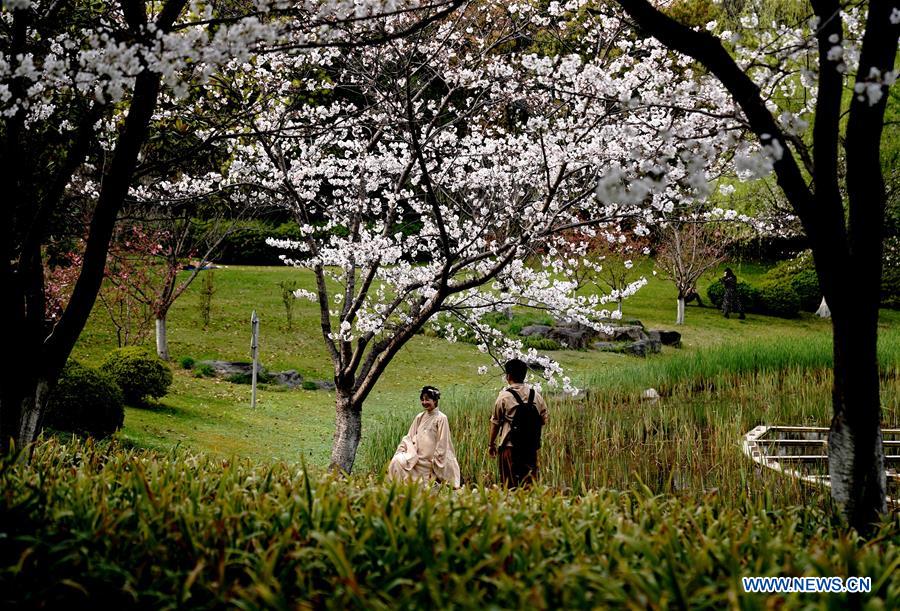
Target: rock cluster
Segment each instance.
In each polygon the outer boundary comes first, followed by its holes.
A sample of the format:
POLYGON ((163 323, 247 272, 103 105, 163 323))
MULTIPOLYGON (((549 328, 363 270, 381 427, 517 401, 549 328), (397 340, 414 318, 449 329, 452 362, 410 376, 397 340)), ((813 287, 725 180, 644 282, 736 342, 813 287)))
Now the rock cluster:
POLYGON ((623 353, 643 357, 648 354, 660 352, 663 345, 680 347, 681 335, 678 331, 658 330, 646 330, 640 321, 629 321, 625 323, 608 322, 611 328, 608 332, 601 332, 578 324, 538 325, 527 326, 521 330, 520 335, 526 337, 538 337, 551 339, 570 349, 583 349, 591 347, 598 350, 623 353))
MULTIPOLYGON (((241 379, 252 375, 252 362, 237 362, 217 360, 205 360, 195 363, 199 366, 210 366, 217 376, 241 379)), ((259 382, 270 384, 275 384, 292 389, 304 386, 304 378, 295 370, 287 370, 279 372, 270 372, 262 365, 258 364, 257 374, 259 382)), ((334 390, 335 386, 333 382, 322 380, 313 380, 316 389, 329 390, 334 390)))

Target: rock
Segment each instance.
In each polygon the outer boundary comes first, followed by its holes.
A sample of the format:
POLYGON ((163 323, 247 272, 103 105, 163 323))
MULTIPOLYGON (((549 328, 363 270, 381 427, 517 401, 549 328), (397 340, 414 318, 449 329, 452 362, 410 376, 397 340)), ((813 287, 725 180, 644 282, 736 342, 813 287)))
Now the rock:
POLYGON ((322 380, 317 380, 313 382, 319 390, 325 390, 330 391, 335 389, 335 385, 333 382, 322 380))
POLYGON ((662 330, 658 330, 659 338, 663 345, 679 347, 681 346, 681 336, 680 332, 674 331, 662 330))
POLYGON ((271 374, 270 383, 281 385, 292 389, 300 387, 303 382, 303 377, 295 370, 287 370, 282 372, 278 372, 271 374))
POLYGON ((554 340, 570 349, 582 349, 586 348, 589 342, 597 336, 597 332, 587 327, 584 327, 580 326, 559 326, 551 328, 547 335, 548 338, 554 340))
POLYGON ((627 354, 631 354, 637 356, 644 357, 648 354, 653 353, 658 353, 661 348, 661 343, 653 342, 648 339, 644 339, 632 343, 624 348, 624 352, 627 354))
MULTIPOLYGON (((227 378, 236 383, 249 384, 252 373, 252 364, 248 362, 235 362, 214 360, 198 361, 197 365, 209 365, 217 375, 227 378)), ((292 389, 301 387, 304 381, 302 376, 295 370, 288 370, 270 373, 260 364, 258 370, 258 383, 274 384, 292 389)), ((316 382, 318 387, 333 390, 334 386, 332 382, 316 382)))
POLYGON ((597 337, 604 341, 639 341, 648 339, 647 335, 644 331, 642 326, 638 325, 625 325, 623 326, 614 326, 609 332, 603 333, 599 333, 597 337))
MULTIPOLYGON (((196 363, 196 365, 205 365, 211 367, 217 375, 228 376, 243 374, 252 374, 252 363, 248 362, 235 362, 216 360, 204 360, 196 363)), ((257 373, 265 371, 265 367, 258 363, 257 373)))
POLYGON ((653 388, 649 388, 642 391, 641 398, 645 400, 655 401, 659 399, 660 396, 657 390, 653 388))
POLYGON ((658 330, 650 330, 646 331, 648 338, 652 341, 657 341, 661 342, 661 332, 658 330))
POLYGON ((531 336, 546 337, 548 333, 551 329, 551 327, 546 325, 529 325, 521 330, 519 334, 520 336, 529 337, 531 336))
POLYGON ((635 325, 634 326, 620 327, 617 335, 617 339, 620 340, 630 339, 636 341, 644 341, 649 339, 642 327, 635 325))

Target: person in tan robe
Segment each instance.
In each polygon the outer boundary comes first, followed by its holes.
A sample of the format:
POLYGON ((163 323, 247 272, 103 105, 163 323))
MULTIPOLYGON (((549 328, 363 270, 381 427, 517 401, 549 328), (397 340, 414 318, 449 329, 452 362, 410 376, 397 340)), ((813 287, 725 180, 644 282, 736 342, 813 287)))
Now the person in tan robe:
POLYGON ((449 484, 455 488, 460 487, 460 470, 453 445, 447 416, 438 409, 440 394, 439 390, 430 386, 425 386, 420 393, 420 400, 424 411, 418 414, 413 420, 408 433, 401 441, 388 467, 388 479, 403 481, 441 482, 449 484))

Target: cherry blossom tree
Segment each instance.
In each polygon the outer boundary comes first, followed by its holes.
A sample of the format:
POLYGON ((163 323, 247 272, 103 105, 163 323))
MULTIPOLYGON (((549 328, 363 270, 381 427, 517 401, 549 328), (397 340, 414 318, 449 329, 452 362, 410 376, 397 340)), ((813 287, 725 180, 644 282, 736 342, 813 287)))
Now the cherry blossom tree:
MULTIPOLYGON (((652 41, 635 40, 616 16, 553 7, 539 14, 530 5, 485 1, 401 40, 383 46, 321 52, 301 59, 273 56, 230 75, 232 92, 241 92, 248 120, 223 182, 257 186, 257 194, 294 212, 306 238, 272 243, 304 255, 286 254, 286 262, 313 270, 318 290, 297 293, 318 303, 323 340, 333 363, 336 389, 336 426, 331 467, 350 472, 361 436, 363 403, 394 356, 426 324, 441 326, 441 333, 453 342, 464 328, 479 339, 479 349, 499 361, 518 354, 543 369, 549 383, 573 390, 558 366, 482 322, 483 314, 514 305, 541 307, 560 318, 597 328, 600 319, 615 315, 604 308, 611 296, 576 296, 573 276, 595 235, 624 220, 641 229, 678 204, 704 198, 710 189, 708 169, 738 139, 734 134, 709 130, 710 117, 671 110, 674 104, 728 108, 723 94, 710 78, 679 87, 672 74, 686 67, 652 41), (628 174, 655 169, 667 178, 652 189, 627 185, 628 174), (655 81, 659 88, 640 109, 631 96, 638 83, 655 81), (577 42, 566 30, 578 25, 577 42), (295 75, 289 83, 281 76, 286 71, 295 75), (566 49, 558 54, 553 39, 566 49)), ((385 29, 404 27, 403 17, 385 21, 385 29)))
MULTIPOLYGON (((152 314, 155 328, 156 351, 160 359, 169 360, 167 321, 168 313, 176 301, 209 265, 225 239, 247 212, 252 212, 253 208, 245 206, 234 211, 223 205, 197 207, 190 201, 172 201, 176 194, 166 190, 166 205, 153 205, 147 210, 142 207, 138 211, 139 229, 153 232, 156 239, 153 243, 145 245, 148 281, 124 287, 136 301, 144 304, 152 314), (203 219, 195 217, 194 213, 202 213, 203 219)), ((146 194, 146 189, 139 189, 146 194)))
POLYGON ((145 1, 58 2, 49 0, 3 0, 0 10, 0 176, 5 189, 8 215, 0 230, 0 277, 3 287, 0 310, 8 330, 7 342, 18 347, 16 357, 0 374, 0 451, 32 442, 40 430, 47 397, 84 326, 99 291, 116 217, 133 183, 156 112, 191 96, 204 96, 204 86, 226 63, 246 61, 264 51, 380 43, 405 35, 455 9, 461 1, 405 2, 397 0, 330 0, 298 2, 260 0, 218 4, 183 0, 145 1), (75 286, 59 317, 50 322, 44 317, 45 247, 54 219, 64 214, 66 200, 84 173, 95 175, 91 212, 88 235, 75 286), (373 15, 412 14, 406 30, 372 32, 368 26, 373 15))
POLYGON ((675 284, 677 291, 677 307, 676 324, 684 324, 686 297, 696 289, 696 283, 702 276, 724 260, 726 253, 726 244, 721 233, 716 231, 709 222, 687 222, 675 221, 664 226, 661 231, 662 235, 661 244, 657 251, 656 262, 663 271, 664 276, 675 284))
POLYGON ((589 288, 609 293, 610 297, 615 301, 618 314, 621 315, 625 297, 647 282, 645 277, 638 275, 636 264, 640 259, 650 254, 648 239, 643 235, 636 235, 632 232, 619 230, 602 232, 589 242, 585 254, 578 267, 574 269, 573 279, 579 290, 589 288))
POLYGON ((833 414, 829 436, 829 470, 832 494, 852 526, 867 533, 880 512, 887 510, 877 354, 879 289, 882 269, 882 237, 886 196, 880 156, 889 88, 896 80, 895 62, 900 32, 900 1, 876 0, 850 4, 835 0, 812 0, 810 20, 759 31, 758 17, 750 13, 741 18, 749 37, 722 30, 713 22, 701 31, 683 26, 646 0, 617 0, 633 21, 643 30, 673 50, 693 58, 698 65, 719 79, 759 142, 766 155, 742 158, 743 170, 752 173, 760 169, 774 171, 779 187, 802 224, 813 253, 819 283, 832 315, 834 355, 833 414), (839 171, 841 145, 844 149, 845 174, 839 171), (804 108, 796 111, 798 99, 804 108))
POLYGON ((104 273, 105 279, 98 296, 99 301, 116 331, 118 347, 141 344, 148 336, 154 313, 147 295, 151 294, 158 268, 154 261, 162 249, 161 243, 166 237, 163 232, 129 224, 119 223, 115 230, 110 246, 104 273))

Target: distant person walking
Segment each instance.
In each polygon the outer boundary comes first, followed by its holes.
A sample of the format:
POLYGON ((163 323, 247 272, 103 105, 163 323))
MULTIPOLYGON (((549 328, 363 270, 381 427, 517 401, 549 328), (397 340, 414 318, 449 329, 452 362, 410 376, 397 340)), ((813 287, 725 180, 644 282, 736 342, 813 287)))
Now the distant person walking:
POLYGON ((526 363, 518 359, 512 359, 505 364, 506 379, 508 386, 500 392, 494 406, 490 421, 489 453, 491 457, 497 457, 501 484, 509 488, 531 485, 538 476, 538 453, 541 443, 542 428, 547 422, 548 416, 547 407, 541 394, 530 385, 524 383, 528 368, 526 363))
POLYGON ((460 487, 460 469, 453 446, 447 416, 437 408, 441 392, 433 386, 424 386, 420 393, 420 400, 423 410, 414 418, 407 435, 403 437, 388 467, 388 479, 401 481, 442 482, 447 483, 456 488, 460 487))
POLYGON ((726 268, 722 279, 722 283, 724 287, 724 293, 722 305, 722 310, 725 318, 730 318, 730 312, 739 312, 739 319, 745 319, 745 313, 737 289, 737 279, 731 268, 726 268))

